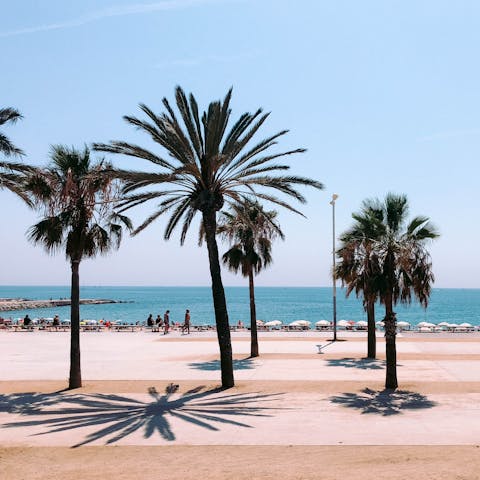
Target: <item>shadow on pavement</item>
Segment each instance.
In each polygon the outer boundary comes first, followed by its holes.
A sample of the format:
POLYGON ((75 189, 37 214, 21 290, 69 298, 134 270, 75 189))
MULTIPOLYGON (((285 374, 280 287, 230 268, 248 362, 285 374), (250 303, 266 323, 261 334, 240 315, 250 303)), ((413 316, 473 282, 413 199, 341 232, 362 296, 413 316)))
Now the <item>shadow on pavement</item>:
POLYGON ((376 414, 386 416, 401 414, 406 410, 416 410, 436 407, 437 403, 428 399, 426 396, 415 392, 399 390, 391 390, 387 389, 380 391, 373 390, 366 388, 360 393, 344 393, 338 396, 329 397, 330 402, 349 408, 358 410, 363 414, 376 414))
MULTIPOLYGON (((215 361, 189 363, 188 366, 194 369, 202 370, 207 371, 220 371, 221 367, 220 360, 213 360, 215 361)), ((255 364, 252 358, 247 358, 239 360, 233 360, 233 366, 234 370, 249 370, 255 368, 255 364)))
POLYGON ((369 358, 363 358, 359 359, 355 358, 343 358, 341 359, 330 359, 326 361, 328 366, 339 366, 349 368, 355 368, 365 370, 377 370, 384 369, 387 362, 369 358))
POLYGON ((151 401, 143 401, 121 395, 109 394, 8 394, 0 395, 0 411, 32 418, 0 425, 1 428, 36 427, 45 427, 46 431, 36 434, 41 435, 90 427, 98 427, 95 431, 90 433, 81 441, 72 447, 77 447, 104 439, 106 444, 112 444, 139 430, 143 430, 143 438, 149 438, 157 432, 166 441, 175 441, 175 435, 168 419, 173 417, 208 430, 218 431, 222 425, 232 425, 245 428, 254 428, 244 421, 250 417, 270 417, 274 408, 261 405, 283 394, 262 394, 252 393, 228 394, 218 389, 205 391, 203 387, 198 387, 181 395, 167 393, 161 394, 152 386, 148 391, 151 401))

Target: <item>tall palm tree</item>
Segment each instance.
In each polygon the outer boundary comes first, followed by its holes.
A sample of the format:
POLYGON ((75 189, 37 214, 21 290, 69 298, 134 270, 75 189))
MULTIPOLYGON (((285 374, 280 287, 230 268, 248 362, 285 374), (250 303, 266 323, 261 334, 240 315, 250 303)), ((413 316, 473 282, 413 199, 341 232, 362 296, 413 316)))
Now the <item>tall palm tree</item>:
POLYGON ((241 204, 234 204, 231 208, 232 212, 223 212, 219 221, 218 232, 233 244, 229 250, 221 258, 231 271, 237 273, 241 271, 242 275, 249 278, 250 319, 251 333, 251 357, 259 356, 254 285, 254 276, 272 263, 271 249, 273 240, 277 237, 284 239, 284 235, 276 221, 277 211, 265 211, 259 203, 247 201, 241 204))
POLYGON ((168 157, 133 144, 121 141, 113 141, 108 144, 94 144, 97 150, 130 156, 147 160, 153 163, 158 170, 154 172, 117 172, 127 183, 125 190, 127 197, 123 205, 127 208, 152 200, 158 201, 155 211, 133 233, 138 233, 163 214, 171 212, 164 235, 167 240, 178 225, 182 223, 180 240, 182 244, 196 212, 201 212, 208 253, 221 365, 222 387, 227 388, 234 386, 231 342, 227 308, 221 273, 217 241, 217 213, 227 203, 242 201, 250 198, 265 200, 294 211, 293 207, 274 193, 278 192, 303 203, 306 199, 295 189, 299 184, 322 189, 322 184, 309 178, 282 174, 290 166, 274 163, 274 159, 306 151, 301 148, 279 153, 266 153, 287 130, 272 135, 250 147, 250 142, 269 115, 260 109, 253 113, 243 113, 229 130, 231 88, 223 101, 211 101, 207 110, 200 115, 196 98, 191 94, 187 97, 181 88, 177 86, 175 98, 180 120, 166 98, 162 99, 165 111, 158 115, 141 103, 140 108, 147 118, 141 119, 130 116, 123 117, 127 122, 145 133, 167 153, 168 157), (154 186, 160 187, 152 191, 147 189, 154 186))
POLYGON ((374 248, 374 242, 377 232, 377 218, 372 218, 370 210, 366 208, 359 213, 354 213, 352 216, 355 221, 352 227, 340 236, 341 245, 337 253, 341 260, 336 269, 336 277, 341 279, 343 285, 347 286, 346 294, 347 298, 354 290, 358 298, 362 294, 364 308, 367 313, 368 332, 367 353, 367 358, 376 358, 375 311, 375 303, 378 298, 378 277, 381 272, 381 266, 374 248))
POLYGON ((52 147, 51 164, 45 169, 34 174, 27 186, 29 193, 33 195, 39 208, 44 207, 45 217, 29 229, 29 240, 42 244, 48 252, 53 253, 60 249, 64 250, 71 267, 71 331, 69 389, 82 387, 80 355, 80 296, 79 267, 82 260, 106 253, 112 248, 118 248, 122 235, 122 226, 131 229, 130 219, 113 211, 115 195, 115 185, 108 173, 111 169, 110 165, 102 161, 92 162, 88 148, 82 151, 59 145, 52 147))
MULTIPOLYGON (((25 178, 23 174, 33 171, 33 168, 22 163, 0 160, 0 189, 5 188, 20 196, 26 203, 30 205, 30 199, 23 189, 22 184, 25 178)), ((0 153, 7 157, 20 157, 24 155, 23 151, 14 145, 6 135, 0 132, 0 153)), ((0 110, 0 126, 8 123, 12 124, 23 117, 16 109, 10 108, 4 108, 0 110)))
POLYGON ((406 196, 389 193, 383 202, 376 200, 366 200, 363 205, 363 213, 371 224, 371 244, 372 252, 376 255, 375 266, 378 262, 379 271, 374 274, 376 287, 380 301, 385 307, 386 373, 385 388, 394 389, 398 387, 396 363, 396 315, 392 308, 398 303, 410 303, 413 295, 423 307, 427 307, 434 278, 430 256, 427 250, 427 242, 438 237, 438 233, 427 217, 417 216, 407 223, 408 209, 408 201, 406 196))

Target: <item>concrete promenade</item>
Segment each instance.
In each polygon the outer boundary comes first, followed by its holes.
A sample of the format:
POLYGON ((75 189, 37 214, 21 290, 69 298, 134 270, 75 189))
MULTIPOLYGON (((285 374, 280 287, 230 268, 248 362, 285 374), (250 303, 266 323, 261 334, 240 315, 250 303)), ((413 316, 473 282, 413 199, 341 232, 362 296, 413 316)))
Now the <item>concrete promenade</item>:
POLYGON ((225 391, 217 390, 220 374, 215 333, 209 332, 182 336, 177 331, 167 336, 153 333, 85 332, 81 336, 84 388, 71 392, 58 392, 65 387, 68 374, 69 332, 0 333, 1 374, 0 445, 63 446, 86 445, 455 445, 473 445, 480 442, 480 342, 478 337, 466 335, 446 338, 424 337, 398 338, 398 373, 400 388, 395 392, 384 392, 384 342, 378 337, 379 360, 365 360, 366 340, 363 334, 342 334, 344 341, 333 343, 328 341, 329 334, 299 334, 267 333, 260 336, 261 357, 249 360, 249 333, 233 333, 233 342, 236 388, 225 391), (165 389, 171 383, 179 386, 177 391, 166 394, 165 389))

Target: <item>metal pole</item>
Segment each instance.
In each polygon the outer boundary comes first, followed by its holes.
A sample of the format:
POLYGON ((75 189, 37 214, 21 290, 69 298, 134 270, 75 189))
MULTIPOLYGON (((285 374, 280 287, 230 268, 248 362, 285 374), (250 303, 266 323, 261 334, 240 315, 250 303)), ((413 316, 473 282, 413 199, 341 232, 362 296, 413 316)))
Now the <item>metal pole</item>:
POLYGON ((332 206, 332 239, 333 249, 332 256, 333 272, 332 276, 333 280, 333 341, 337 341, 337 323, 336 300, 336 257, 335 234, 335 202, 338 197, 337 193, 332 195, 332 200, 330 203, 332 206))

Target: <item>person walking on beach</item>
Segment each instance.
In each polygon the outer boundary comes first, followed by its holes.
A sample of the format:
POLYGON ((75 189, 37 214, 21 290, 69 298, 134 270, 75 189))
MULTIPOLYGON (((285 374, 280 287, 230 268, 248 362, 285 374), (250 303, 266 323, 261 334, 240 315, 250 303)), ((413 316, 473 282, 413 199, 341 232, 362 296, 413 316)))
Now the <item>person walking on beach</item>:
POLYGON ((189 309, 187 309, 185 315, 185 319, 184 323, 182 327, 182 334, 185 333, 186 330, 187 334, 190 334, 190 314, 189 309))
POLYGON ((170 322, 169 315, 170 311, 168 310, 167 310, 164 315, 164 335, 169 333, 170 322))

